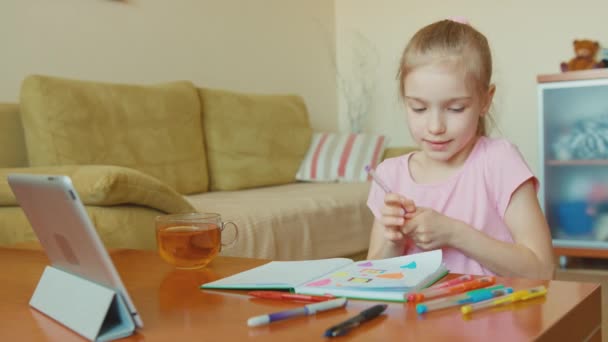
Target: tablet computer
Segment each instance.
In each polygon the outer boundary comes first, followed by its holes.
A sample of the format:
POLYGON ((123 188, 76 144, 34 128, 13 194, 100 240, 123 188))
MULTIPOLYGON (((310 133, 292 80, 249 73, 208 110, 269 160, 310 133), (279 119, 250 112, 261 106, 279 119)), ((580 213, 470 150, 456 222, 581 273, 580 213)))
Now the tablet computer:
POLYGON ((122 297, 137 327, 143 327, 143 322, 97 232, 76 192, 69 177, 60 175, 9 174, 8 182, 18 202, 25 214, 48 257, 52 266, 95 282, 114 290, 122 297))

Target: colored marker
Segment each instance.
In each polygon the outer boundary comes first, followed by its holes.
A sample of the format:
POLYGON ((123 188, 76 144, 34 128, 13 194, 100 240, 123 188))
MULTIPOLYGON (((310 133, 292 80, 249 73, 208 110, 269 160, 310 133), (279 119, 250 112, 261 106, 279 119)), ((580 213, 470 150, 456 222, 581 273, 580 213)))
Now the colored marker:
POLYGON ((467 298, 469 296, 482 291, 490 291, 498 289, 502 289, 506 287, 505 286, 501 284, 499 284, 494 286, 483 288, 473 290, 463 293, 450 296, 448 296, 436 299, 425 302, 426 303, 442 302, 447 301, 454 301, 467 298))
POLYGON ((539 286, 533 288, 517 291, 511 294, 499 297, 481 302, 462 306, 461 309, 462 314, 465 315, 479 310, 520 301, 523 301, 543 296, 547 294, 547 289, 543 286, 539 286))
POLYGON ((269 323, 301 316, 312 315, 319 312, 340 308, 345 306, 347 302, 347 298, 338 298, 335 299, 307 305, 294 309, 278 312, 257 316, 249 318, 247 322, 248 326, 252 327, 269 324, 269 323))
POLYGON ((383 189, 385 193, 392 193, 391 189, 378 177, 373 169, 368 165, 366 165, 365 168, 366 172, 372 177, 373 181, 383 189))
POLYGON ((497 297, 509 294, 513 292, 513 288, 506 288, 488 288, 480 289, 468 292, 466 295, 459 295, 448 298, 444 298, 422 303, 416 305, 416 310, 418 314, 423 314, 429 312, 466 304, 476 303, 497 297))
POLYGON ((407 300, 413 302, 418 302, 426 300, 443 296, 452 295, 465 292, 471 290, 487 287, 494 284, 496 280, 494 276, 486 276, 461 283, 453 286, 441 288, 431 288, 421 291, 417 293, 407 294, 407 300))
POLYGON ((458 277, 447 281, 438 283, 431 286, 428 288, 442 288, 456 285, 462 283, 466 281, 469 281, 473 279, 473 275, 462 275, 458 277))
POLYGON ((320 302, 325 301, 337 298, 331 295, 319 296, 304 295, 278 291, 253 291, 248 293, 249 295, 257 298, 270 299, 285 300, 289 300, 307 302, 320 302))
MULTIPOLYGON (((465 292, 460 294, 456 294, 451 296, 447 296, 436 299, 430 300, 424 303, 425 304, 452 302, 468 298, 470 296, 482 291, 490 291, 498 289, 502 289, 506 287, 501 284, 497 285, 473 290, 465 292)), ((423 303, 415 305, 417 307, 423 303)))
MULTIPOLYGON (((393 193, 393 191, 380 179, 372 168, 368 165, 367 164, 364 168, 368 174, 372 177, 373 181, 384 190, 385 193, 393 193)), ((402 205, 403 210, 407 212, 403 206, 402 205)))

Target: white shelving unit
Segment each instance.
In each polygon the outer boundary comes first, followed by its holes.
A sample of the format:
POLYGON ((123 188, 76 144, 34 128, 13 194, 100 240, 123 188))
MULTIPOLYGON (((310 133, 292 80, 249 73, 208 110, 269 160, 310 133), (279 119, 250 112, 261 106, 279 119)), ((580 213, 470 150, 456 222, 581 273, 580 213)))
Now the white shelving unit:
POLYGON ((560 262, 564 265, 568 256, 608 258, 608 151, 603 154, 601 144, 593 144, 604 138, 608 149, 608 69, 598 69, 550 75, 541 75, 537 77, 541 171, 538 178, 541 182, 540 195, 541 205, 550 226, 556 255, 560 256, 560 262), (606 214, 605 228, 600 218, 606 214), (602 123, 606 123, 606 130, 602 129, 602 123), (594 134, 596 139, 587 139, 594 134), (606 234, 604 239, 603 232, 604 227, 606 234))

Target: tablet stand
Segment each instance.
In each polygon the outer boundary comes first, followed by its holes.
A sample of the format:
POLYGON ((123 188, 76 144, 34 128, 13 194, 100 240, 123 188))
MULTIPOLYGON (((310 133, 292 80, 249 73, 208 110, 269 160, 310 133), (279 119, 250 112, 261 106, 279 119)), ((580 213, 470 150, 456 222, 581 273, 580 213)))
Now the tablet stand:
POLYGON ((135 324, 123 299, 116 291, 81 277, 76 276, 51 266, 47 266, 44 271, 29 303, 33 307, 79 334, 90 340, 101 341, 107 341, 131 335, 135 329, 135 324))

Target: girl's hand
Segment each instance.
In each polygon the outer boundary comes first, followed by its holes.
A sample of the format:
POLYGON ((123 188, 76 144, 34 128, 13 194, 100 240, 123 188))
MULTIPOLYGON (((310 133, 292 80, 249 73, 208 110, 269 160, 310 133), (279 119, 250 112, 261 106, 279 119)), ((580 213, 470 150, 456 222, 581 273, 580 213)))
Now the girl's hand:
POLYGON ((432 209, 420 207, 415 212, 405 215, 405 224, 401 230, 402 234, 409 235, 417 246, 423 250, 429 250, 451 245, 455 235, 456 227, 459 226, 457 221, 449 217, 439 213, 432 209))
POLYGON ((405 217, 406 213, 413 214, 416 210, 414 202, 410 199, 394 193, 388 193, 383 200, 385 204, 381 210, 382 217, 380 221, 385 228, 384 237, 390 241, 395 242, 399 242, 405 239, 407 234, 402 233, 406 221, 405 217))

